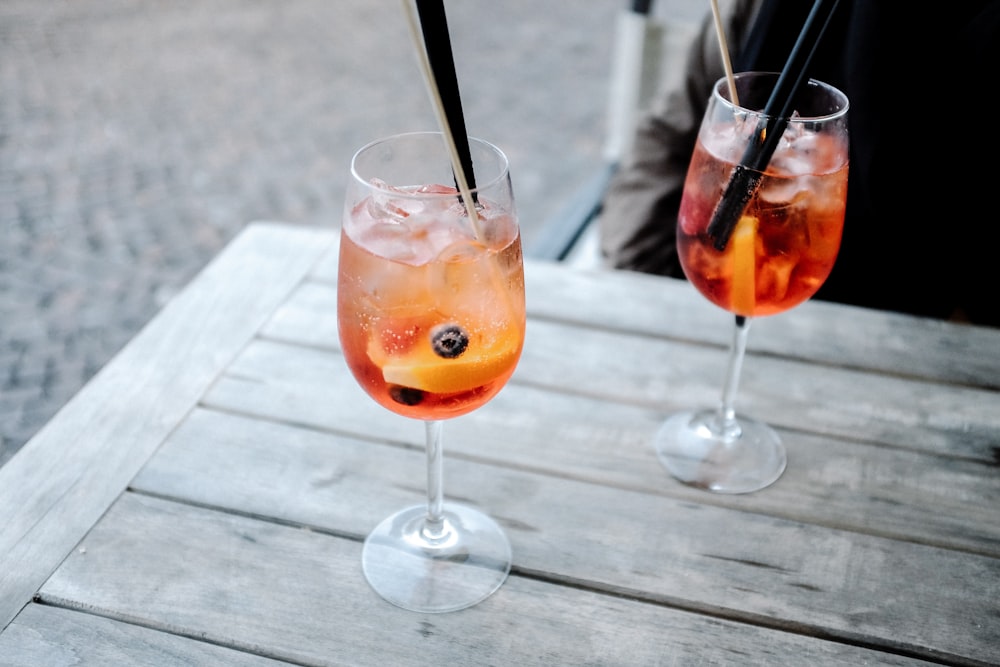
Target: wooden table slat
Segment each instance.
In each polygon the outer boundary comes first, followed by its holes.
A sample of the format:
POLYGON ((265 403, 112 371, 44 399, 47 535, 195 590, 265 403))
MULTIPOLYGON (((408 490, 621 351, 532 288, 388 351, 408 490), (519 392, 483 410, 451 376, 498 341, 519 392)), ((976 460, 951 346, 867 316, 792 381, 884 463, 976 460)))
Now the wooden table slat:
MULTIPOLYGON (((632 488, 811 521, 1000 556, 1000 514, 993 509, 1000 504, 1000 478, 993 467, 961 457, 946 457, 925 452, 872 447, 849 440, 783 430, 791 463, 782 478, 765 493, 716 497, 678 483, 660 466, 650 443, 664 415, 660 411, 518 386, 506 389, 490 404, 468 416, 447 423, 446 444, 448 453, 632 488)), ((233 366, 234 374, 223 377, 206 397, 206 405, 229 411, 279 419, 312 427, 422 446, 422 429, 374 404, 354 383, 340 355, 267 343, 253 344, 233 366), (309 400, 326 392, 339 398, 326 401, 309 400)))
MULTIPOLYGON (((562 582, 588 582, 599 589, 739 619, 778 623, 774 615, 790 614, 815 633, 884 646, 930 647, 959 654, 975 645, 977 634, 996 632, 998 628, 968 623, 943 629, 924 607, 927 590, 937 590, 933 604, 941 616, 971 619, 990 616, 1000 595, 1000 560, 769 517, 756 513, 692 503, 685 500, 524 472, 515 460, 509 468, 452 458, 446 460, 446 489, 453 500, 478 504, 504 525, 514 545, 516 567, 562 582), (880 614, 857 627, 856 617, 868 614, 863 595, 877 585, 895 591, 894 599, 879 600, 880 614), (981 581, 978 593, 953 587, 954 580, 981 581), (627 555, 612 546, 629 543, 627 555), (541 545, 533 537, 546 535, 541 545)), ((418 450, 257 423, 202 412, 173 438, 135 481, 135 489, 206 505, 235 508, 268 517, 276 508, 276 519, 360 538, 394 509, 422 502, 422 453, 418 450), (236 478, 225 478, 225 468, 240 451, 254 452, 247 460, 264 462, 236 478), (222 432, 231 434, 223 451, 206 451, 207 437, 222 432), (257 449, 273 450, 260 456, 257 449)), ((510 429, 497 435, 508 442, 517 435, 510 429)))
POLYGON ((405 665, 495 663, 524 665, 579 664, 654 664, 667 655, 678 661, 728 662, 735 653, 763 663, 853 665, 875 662, 905 665, 922 663, 852 646, 687 613, 660 606, 512 576, 497 594, 464 613, 421 615, 388 606, 369 589, 360 574, 360 543, 313 532, 128 494, 85 542, 86 552, 76 552, 42 589, 42 601, 119 617, 174 633, 195 633, 204 640, 254 653, 265 645, 273 657, 300 664, 405 665), (419 637, 416 647, 399 638, 419 637), (298 603, 305 598, 311 601, 307 611, 298 603), (746 645, 759 647, 747 657, 746 645))

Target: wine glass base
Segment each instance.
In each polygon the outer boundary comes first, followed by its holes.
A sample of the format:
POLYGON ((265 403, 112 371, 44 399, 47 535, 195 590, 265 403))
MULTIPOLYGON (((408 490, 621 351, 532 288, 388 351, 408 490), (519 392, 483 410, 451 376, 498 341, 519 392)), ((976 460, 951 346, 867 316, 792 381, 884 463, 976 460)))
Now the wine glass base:
POLYGON ((666 420, 654 436, 654 447, 661 462, 674 477, 686 484, 718 493, 736 494, 753 492, 767 487, 780 477, 786 466, 786 453, 778 434, 765 423, 741 417, 737 419, 738 427, 725 431, 718 428, 719 420, 717 410, 678 413, 666 420))
POLYGON ((366 538, 362 555, 363 572, 370 585, 381 597, 402 608, 418 612, 433 613, 455 611, 475 605, 495 592, 507 578, 512 560, 510 543, 500 526, 489 517, 475 509, 459 505, 445 504, 442 524, 427 524, 427 505, 407 508, 383 520, 366 538))

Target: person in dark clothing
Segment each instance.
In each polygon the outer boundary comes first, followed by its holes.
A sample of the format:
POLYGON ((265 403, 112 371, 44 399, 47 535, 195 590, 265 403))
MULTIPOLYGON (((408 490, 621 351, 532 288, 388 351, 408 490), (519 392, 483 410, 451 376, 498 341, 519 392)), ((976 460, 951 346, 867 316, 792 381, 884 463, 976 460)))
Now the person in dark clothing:
MULTIPOLYGON (((990 101, 1000 62, 1000 0, 956 0, 946 6, 904 9, 868 0, 840 0, 808 72, 810 77, 830 83, 848 94, 851 164, 843 242, 834 270, 815 298, 914 315, 1000 326, 1000 279, 994 271, 998 255, 991 227, 1000 226, 1000 192, 992 166, 1000 157, 1000 138, 990 101)), ((661 101, 640 123, 632 150, 623 161, 606 194, 600 224, 602 256, 609 266, 683 278, 675 247, 675 229, 684 176, 712 84, 725 74, 710 13, 681 64, 686 72, 679 87, 665 91, 661 101)), ((813 4, 802 0, 734 0, 720 3, 735 70, 780 71, 813 4)))

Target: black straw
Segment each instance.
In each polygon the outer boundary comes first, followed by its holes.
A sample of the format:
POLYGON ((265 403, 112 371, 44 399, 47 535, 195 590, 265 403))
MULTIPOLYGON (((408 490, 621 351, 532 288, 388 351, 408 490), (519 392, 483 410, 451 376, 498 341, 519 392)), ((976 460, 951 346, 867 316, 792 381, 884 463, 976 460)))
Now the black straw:
POLYGON ((714 247, 720 251, 724 249, 747 203, 759 187, 763 172, 766 168, 785 129, 792 111, 795 98, 807 78, 807 71, 812 58, 838 4, 839 0, 816 0, 807 18, 765 107, 756 131, 741 160, 734 170, 707 230, 708 234, 714 241, 714 247))
POLYGON ((475 182, 470 147, 462 107, 453 55, 443 0, 416 0, 416 5, 420 20, 421 29, 430 67, 433 73, 461 166, 470 189, 475 190, 475 182))

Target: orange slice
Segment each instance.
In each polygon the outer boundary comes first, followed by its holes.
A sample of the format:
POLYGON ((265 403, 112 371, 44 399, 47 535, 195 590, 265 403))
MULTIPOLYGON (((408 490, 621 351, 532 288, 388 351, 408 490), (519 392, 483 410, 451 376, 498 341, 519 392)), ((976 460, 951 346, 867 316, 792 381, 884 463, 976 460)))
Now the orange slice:
POLYGON ((758 222, 756 217, 744 215, 739 220, 732 236, 733 270, 731 293, 732 310, 737 314, 748 316, 752 315, 755 307, 755 285, 756 241, 758 222))
POLYGON ((451 393, 470 390, 491 382, 516 362, 519 354, 518 338, 515 334, 497 339, 490 346, 483 346, 481 340, 473 339, 464 353, 455 358, 443 358, 435 353, 430 344, 419 344, 405 355, 386 358, 384 354, 373 354, 369 345, 369 355, 376 364, 381 363, 383 377, 386 383, 414 388, 433 393, 451 393))

